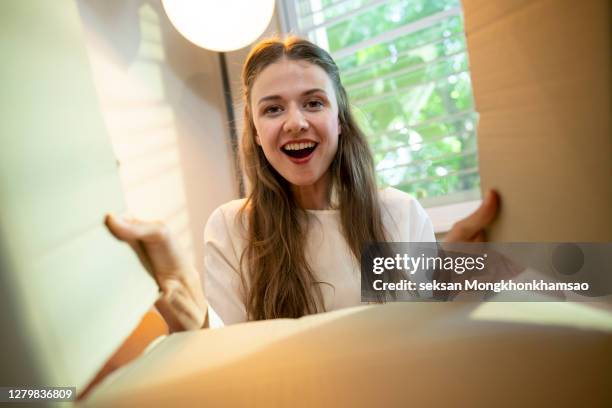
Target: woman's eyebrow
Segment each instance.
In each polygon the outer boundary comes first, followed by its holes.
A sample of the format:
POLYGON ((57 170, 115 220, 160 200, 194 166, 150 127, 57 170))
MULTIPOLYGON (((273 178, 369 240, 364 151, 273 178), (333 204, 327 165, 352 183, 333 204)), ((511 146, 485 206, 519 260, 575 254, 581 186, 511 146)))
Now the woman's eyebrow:
POLYGON ((324 94, 326 94, 326 92, 324 89, 318 88, 314 88, 307 91, 306 91, 301 95, 306 96, 313 94, 314 93, 320 92, 324 94))
POLYGON ((269 95, 271 96, 267 96, 260 98, 259 102, 258 100, 258 105, 264 102, 271 100, 277 100, 282 99, 281 96, 277 95, 269 95))

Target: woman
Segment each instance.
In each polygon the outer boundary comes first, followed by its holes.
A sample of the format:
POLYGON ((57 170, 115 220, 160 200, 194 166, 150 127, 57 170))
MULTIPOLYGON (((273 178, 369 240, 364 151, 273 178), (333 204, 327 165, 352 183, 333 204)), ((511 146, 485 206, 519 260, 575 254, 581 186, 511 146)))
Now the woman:
MULTIPOLYGON (((250 320, 300 316, 360 304, 359 261, 363 245, 370 242, 397 241, 433 241, 434 237, 431 222, 418 202, 406 194, 394 189, 376 190, 373 161, 364 136, 353 118, 337 67, 328 53, 308 41, 293 37, 284 41, 267 39, 255 46, 246 60, 243 71, 245 129, 242 138, 243 163, 251 187, 247 199, 230 202, 218 208, 210 217, 205 232, 205 278, 207 301, 204 295, 197 271, 178 251, 162 225, 108 217, 107 225, 116 237, 131 244, 160 287, 162 295, 156 305, 172 331, 202 328, 208 325, 207 312, 209 303, 226 324, 250 320)), ((489 193, 478 211, 453 227, 446 240, 482 240, 482 230, 494 217, 497 207, 495 194, 489 193)))

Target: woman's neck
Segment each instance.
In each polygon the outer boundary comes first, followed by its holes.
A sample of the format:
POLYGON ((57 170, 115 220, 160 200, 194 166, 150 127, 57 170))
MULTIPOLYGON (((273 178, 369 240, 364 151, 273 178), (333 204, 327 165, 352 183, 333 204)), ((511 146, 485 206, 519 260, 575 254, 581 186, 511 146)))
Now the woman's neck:
POLYGON ((329 175, 325 175, 312 185, 304 186, 300 186, 292 185, 291 188, 297 203, 302 209, 319 210, 325 210, 330 208, 329 175))

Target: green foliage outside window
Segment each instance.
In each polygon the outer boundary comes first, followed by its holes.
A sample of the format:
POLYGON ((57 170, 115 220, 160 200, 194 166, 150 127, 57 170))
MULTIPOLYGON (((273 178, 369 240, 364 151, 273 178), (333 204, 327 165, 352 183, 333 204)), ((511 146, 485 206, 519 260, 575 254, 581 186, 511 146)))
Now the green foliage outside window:
MULTIPOLYGON (((479 184, 476 137, 477 116, 474 111, 471 83, 461 14, 452 14, 409 34, 366 47, 360 47, 348 55, 342 51, 382 34, 461 6, 459 0, 396 0, 382 3, 355 16, 310 32, 310 39, 327 47, 340 67, 343 82, 361 126, 367 134, 376 162, 378 179, 381 185, 391 185, 410 193, 430 205, 441 201, 440 197, 460 196, 467 191, 477 191, 479 184)), ((301 0, 298 4, 298 14, 305 17, 299 23, 302 29, 339 17, 369 2, 364 0, 323 0, 315 10, 326 8, 322 13, 312 13, 312 0, 301 0)))

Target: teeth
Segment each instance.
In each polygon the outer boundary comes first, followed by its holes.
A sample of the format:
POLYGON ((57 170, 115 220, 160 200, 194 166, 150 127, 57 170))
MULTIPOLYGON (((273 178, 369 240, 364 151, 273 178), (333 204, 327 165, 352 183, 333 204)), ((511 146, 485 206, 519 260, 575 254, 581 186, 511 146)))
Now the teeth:
POLYGON ((314 147, 316 143, 312 142, 304 142, 300 143, 294 143, 286 144, 283 148, 283 149, 288 150, 299 150, 314 147))

